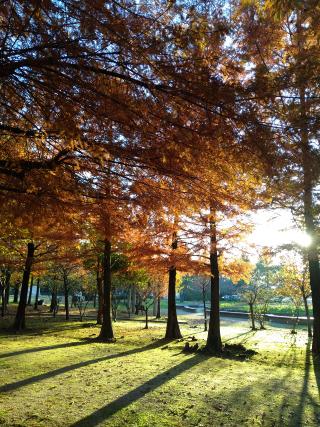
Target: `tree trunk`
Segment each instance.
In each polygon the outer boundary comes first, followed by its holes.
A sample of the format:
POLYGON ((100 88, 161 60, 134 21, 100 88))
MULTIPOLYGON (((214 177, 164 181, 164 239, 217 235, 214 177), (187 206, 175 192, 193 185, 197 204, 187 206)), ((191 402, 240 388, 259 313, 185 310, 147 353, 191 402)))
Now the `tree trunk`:
POLYGON ((204 317, 204 331, 207 331, 207 320, 206 303, 206 295, 205 286, 203 283, 202 288, 203 303, 204 317))
POLYGON ((148 329, 148 308, 145 308, 145 329, 148 329))
POLYGON ((5 285, 3 284, 4 285, 0 285, 1 287, 1 292, 0 290, 1 296, 1 317, 4 317, 5 313, 5 309, 6 305, 5 300, 6 302, 5 293, 5 285))
POLYGON ((5 282, 5 305, 9 304, 10 290, 10 285, 11 271, 8 269, 6 269, 5 282))
POLYGON ((55 293, 51 292, 51 298, 49 311, 51 312, 53 311, 54 301, 54 294, 55 293))
MULTIPOLYGON (((179 326, 177 317, 176 302, 176 267, 172 266, 169 270, 169 275, 168 298, 168 315, 166 331, 165 338, 168 339, 178 339, 182 337, 179 326)), ((177 249, 177 237, 175 232, 173 235, 172 249, 173 251, 177 249)))
POLYGON ((296 333, 296 330, 299 318, 299 308, 296 307, 296 315, 294 319, 293 326, 293 328, 291 332, 294 333, 296 333))
POLYGON ((210 209, 211 216, 210 223, 210 264, 211 278, 210 282, 211 288, 211 303, 210 312, 209 327, 207 339, 206 348, 209 352, 222 352, 222 344, 220 330, 220 317, 219 298, 220 294, 219 285, 219 273, 218 258, 217 245, 216 226, 214 218, 212 216, 212 209, 210 209))
POLYGON ((253 304, 252 302, 249 302, 249 306, 251 321, 251 323, 252 327, 251 325, 252 330, 256 330, 255 321, 254 313, 253 304))
MULTIPOLYGON (((313 326, 313 333, 312 352, 320 356, 320 271, 317 240, 317 233, 315 223, 315 208, 313 200, 314 181, 313 178, 313 154, 309 139, 309 135, 307 123, 309 123, 308 110, 306 102, 306 87, 302 75, 298 75, 298 80, 301 81, 299 89, 301 132, 302 167, 303 171, 303 195, 304 217, 305 227, 306 231, 311 238, 311 244, 306 248, 310 279, 310 285, 312 293, 313 315, 314 319, 313 326)), ((305 47, 303 34, 304 30, 301 23, 300 15, 298 13, 297 20, 297 41, 299 53, 304 55, 305 47)))
POLYGON ((106 341, 110 341, 114 339, 111 316, 111 241, 106 237, 104 244, 104 259, 103 266, 104 270, 103 285, 103 320, 99 337, 102 340, 106 341))
POLYGON ((13 301, 14 303, 18 303, 19 295, 19 282, 16 282, 14 286, 14 297, 13 301))
POLYGON ((153 316, 156 316, 157 312, 157 298, 155 295, 153 302, 153 316))
POLYGON ((102 325, 103 321, 103 290, 101 273, 100 266, 100 258, 98 255, 97 266, 96 279, 97 283, 98 303, 97 322, 97 324, 102 325))
POLYGON ((65 307, 65 314, 67 322, 70 318, 69 309, 69 294, 68 279, 66 274, 64 272, 63 279, 64 289, 65 307))
POLYGON ((128 289, 127 300, 127 310, 128 316, 130 319, 131 315, 132 299, 132 288, 130 285, 128 289))
POLYGON ((37 283, 36 294, 34 308, 36 310, 38 310, 38 302, 39 298, 40 286, 40 280, 41 279, 37 278, 37 283))
POLYGON ((316 238, 316 230, 314 218, 314 210, 312 196, 313 188, 311 170, 311 156, 310 149, 307 137, 304 132, 302 132, 303 154, 304 186, 304 215, 306 230, 312 240, 310 246, 306 248, 310 279, 310 285, 312 293, 313 315, 314 319, 313 326, 313 333, 312 352, 315 354, 320 354, 320 270, 319 261, 316 238))
POLYGON ((22 282, 21 289, 20 299, 15 319, 13 327, 17 332, 25 328, 25 312, 27 303, 28 287, 29 280, 33 261, 35 248, 34 243, 30 242, 27 246, 27 255, 25 265, 22 282))
POLYGON ((98 305, 97 320, 97 324, 102 325, 103 321, 103 288, 102 279, 100 276, 98 286, 99 286, 98 291, 98 305))
POLYGON ((306 315, 307 319, 308 337, 311 338, 312 336, 312 329, 311 325, 310 314, 307 299, 307 298, 303 293, 303 298, 305 310, 306 315))
POLYGON ((57 298, 57 292, 55 288, 52 292, 51 300, 50 311, 51 312, 53 313, 53 317, 55 317, 57 313, 57 307, 58 303, 57 298))
POLYGON ((156 318, 159 319, 161 318, 161 297, 158 297, 157 300, 157 311, 156 318))
POLYGON ((33 286, 33 276, 31 276, 31 280, 29 292, 28 301, 28 305, 31 305, 32 294, 33 286))
POLYGON ((97 292, 94 292, 93 299, 93 308, 96 308, 97 300, 97 292))
POLYGON ((135 313, 136 309, 136 290, 134 286, 132 290, 131 311, 133 313, 135 313))
POLYGON ((136 297, 135 302, 136 300, 135 309, 135 315, 139 315, 139 310, 141 306, 141 298, 139 294, 139 293, 136 292, 136 297))

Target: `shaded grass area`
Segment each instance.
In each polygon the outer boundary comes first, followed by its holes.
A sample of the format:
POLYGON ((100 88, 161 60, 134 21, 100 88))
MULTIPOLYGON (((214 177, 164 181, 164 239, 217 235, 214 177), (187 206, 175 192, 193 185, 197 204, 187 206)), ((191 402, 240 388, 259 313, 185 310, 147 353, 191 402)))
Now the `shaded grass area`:
POLYGON ((65 322, 59 320, 30 318, 28 331, 22 335, 15 335, 3 330, 0 335, 0 424, 4 426, 148 426, 300 426, 317 426, 320 422, 319 394, 320 380, 319 361, 313 360, 310 351, 310 344, 304 331, 299 330, 297 335, 291 335, 286 329, 272 329, 252 332, 242 324, 223 322, 222 333, 226 344, 240 344, 258 352, 250 358, 214 357, 199 353, 187 354, 182 351, 186 340, 194 336, 200 346, 204 344, 205 335, 200 326, 192 329, 187 325, 181 325, 185 340, 170 343, 162 341, 165 325, 152 323, 150 331, 143 330, 140 322, 117 322, 115 328, 118 339, 116 343, 107 344, 94 341, 100 329, 93 323, 65 322))

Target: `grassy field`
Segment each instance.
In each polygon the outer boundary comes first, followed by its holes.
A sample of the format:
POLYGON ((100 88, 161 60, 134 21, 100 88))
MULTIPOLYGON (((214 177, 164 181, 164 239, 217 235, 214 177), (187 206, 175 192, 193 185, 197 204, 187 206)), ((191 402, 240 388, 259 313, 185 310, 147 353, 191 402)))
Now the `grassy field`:
MULTIPOLYGON (((291 316, 295 315, 295 310, 293 305, 290 302, 286 303, 269 303, 268 313, 272 314, 283 315, 287 315, 291 316)), ((249 312, 249 307, 247 303, 242 301, 230 301, 220 300, 220 309, 223 310, 236 311, 240 311, 249 312)), ((184 302, 177 301, 177 305, 198 305, 202 310, 202 301, 182 301, 184 302)), ((164 315, 167 310, 167 299, 161 299, 161 310, 164 315)), ((96 313, 92 302, 90 302, 87 307, 86 313, 91 314, 96 313)), ((121 303, 118 308, 120 316, 121 312, 126 313, 126 307, 121 303)), ((64 300, 62 296, 60 296, 60 312, 63 311, 64 304, 64 300)), ((50 305, 50 300, 49 296, 41 296, 45 300, 45 304, 50 305)), ((72 314, 79 314, 79 310, 76 308, 71 309, 72 314)), ((301 306, 300 316, 305 316, 305 310, 301 306)), ((150 315, 152 315, 153 307, 150 307, 150 315)), ((13 307, 16 305, 11 303, 9 307, 13 307)), ((310 312, 312 316, 312 306, 310 306, 310 312)), ((208 306, 210 301, 207 301, 208 306)))
MULTIPOLYGON (((164 343, 163 339, 165 324, 153 322, 147 332, 138 321, 117 322, 115 326, 117 341, 111 344, 95 342, 99 329, 94 323, 66 322, 59 320, 29 318, 29 330, 24 335, 14 335, 2 330, 0 337, 0 424, 4 426, 104 426, 236 426, 317 426, 320 422, 319 392, 320 380, 320 368, 317 361, 312 360, 305 331, 299 330, 297 335, 290 335, 289 330, 269 328, 265 331, 251 332, 242 324, 222 323, 223 338, 226 343, 240 343, 258 352, 250 358, 226 357, 210 357, 201 353, 187 354, 182 352, 185 342, 164 343)), ((200 327, 181 326, 185 338, 195 336, 201 346, 206 338, 200 327)))
MULTIPOLYGON (((268 307, 268 313, 273 314, 284 315, 288 315, 290 316, 295 315, 295 310, 293 305, 289 303, 270 303, 268 307)), ((224 301, 220 301, 220 306, 221 310, 225 310, 244 311, 249 312, 249 307, 247 303, 240 301, 224 301)), ((300 314, 301 316, 305 316, 305 310, 301 307, 300 314)), ((312 307, 310 307, 310 311, 312 315, 312 307)))
MULTIPOLYGON (((295 311, 294 306, 290 303, 270 303, 268 309, 268 313, 272 314, 283 315, 288 315, 290 316, 295 315, 295 311)), ((220 300, 220 309, 223 310, 236 311, 240 311, 249 312, 249 307, 247 303, 242 301, 230 301, 220 300)), ((186 305, 192 305, 197 304, 201 305, 200 301, 194 302, 196 301, 186 301, 177 304, 186 305)), ((167 301, 163 300, 162 303, 162 307, 165 309, 167 306, 167 301)), ((301 306, 300 316, 305 316, 305 311, 301 306)), ((310 305, 310 312, 312 315, 312 308, 310 305)))

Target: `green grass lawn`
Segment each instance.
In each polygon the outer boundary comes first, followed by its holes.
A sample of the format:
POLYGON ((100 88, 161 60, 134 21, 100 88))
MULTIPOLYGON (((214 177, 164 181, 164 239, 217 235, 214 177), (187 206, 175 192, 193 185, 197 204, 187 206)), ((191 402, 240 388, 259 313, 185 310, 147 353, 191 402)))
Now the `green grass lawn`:
MULTIPOLYGON (((279 426, 317 426, 320 422, 319 392, 320 380, 320 367, 313 360, 308 348, 306 332, 300 329, 297 335, 290 335, 289 330, 269 328, 265 331, 252 332, 241 323, 235 325, 223 320, 222 329, 224 341, 230 343, 240 343, 259 352, 251 358, 243 360, 224 357, 211 357, 201 354, 186 354, 182 352, 184 342, 165 343, 160 339, 164 334, 165 325, 161 323, 151 323, 151 330, 143 330, 141 323, 134 321, 116 322, 115 327, 118 342, 111 344, 95 342, 99 329, 94 323, 66 322, 59 320, 29 318, 29 330, 24 335, 14 335, 2 330, 0 337, 0 424, 4 426, 118 426, 279 426)), ((181 326, 185 339, 193 334, 201 346, 204 342, 205 335, 200 327, 181 326)))
MULTIPOLYGON (((291 316, 295 315, 295 309, 292 303, 270 303, 268 309, 268 314, 286 315, 291 316)), ((247 303, 243 301, 230 301, 220 300, 220 309, 223 310, 236 311, 240 311, 249 312, 249 307, 247 303)), ((177 304, 186 305, 192 305, 197 304, 202 307, 202 301, 185 301, 177 304)), ((167 301, 163 300, 161 304, 163 309, 167 308, 167 301)), ((305 310, 301 306, 300 316, 305 316, 305 310)), ((312 308, 310 305, 310 313, 312 316, 312 308)), ((209 304, 209 301, 206 303, 209 304)))
MULTIPOLYGON (((291 316, 295 315, 295 310, 293 305, 289 303, 270 303, 268 307, 268 313, 270 314, 287 315, 291 316)), ((249 312, 249 307, 247 303, 240 301, 225 301, 221 300, 220 303, 220 310, 227 310, 242 311, 249 312)), ((301 316, 305 316, 305 310, 301 307, 300 314, 301 316)), ((312 307, 310 307, 310 312, 312 316, 312 307)))

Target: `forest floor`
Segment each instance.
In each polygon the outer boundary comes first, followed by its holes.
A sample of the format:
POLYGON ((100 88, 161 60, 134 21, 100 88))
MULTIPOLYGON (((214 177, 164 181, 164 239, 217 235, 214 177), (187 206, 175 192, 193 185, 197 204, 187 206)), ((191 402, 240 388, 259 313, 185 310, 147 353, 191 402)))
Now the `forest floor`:
POLYGON ((240 355, 209 356, 202 353, 186 353, 182 351, 186 341, 194 336, 200 347, 205 343, 201 325, 180 325, 185 341, 165 342, 161 339, 164 335, 165 324, 152 322, 149 330, 144 330, 141 321, 120 321, 114 325, 117 338, 115 343, 108 344, 95 341, 100 329, 94 322, 65 322, 58 318, 28 318, 28 331, 17 336, 5 330, 0 333, 0 426, 69 426, 86 427, 102 425, 115 427, 132 426, 168 426, 316 426, 320 424, 319 390, 320 386, 320 361, 313 359, 310 351, 310 343, 303 329, 293 336, 288 329, 270 327, 266 330, 253 332, 243 323, 221 322, 224 343, 239 343, 258 352, 251 357, 240 355))

